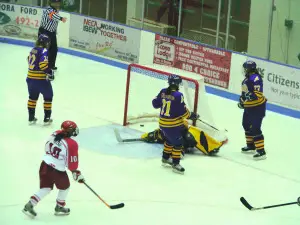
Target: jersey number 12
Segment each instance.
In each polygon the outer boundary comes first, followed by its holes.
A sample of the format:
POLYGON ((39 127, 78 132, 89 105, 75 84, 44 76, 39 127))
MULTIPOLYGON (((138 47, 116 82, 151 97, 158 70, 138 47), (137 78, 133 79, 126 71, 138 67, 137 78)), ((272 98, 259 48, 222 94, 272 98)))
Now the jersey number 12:
POLYGON ((171 101, 167 101, 164 99, 162 99, 163 106, 161 108, 161 113, 160 113, 161 115, 169 117, 170 115, 171 101))
POLYGON ((36 55, 34 54, 30 54, 28 58, 29 67, 30 69, 34 69, 35 64, 34 66, 34 64, 36 59, 36 55))

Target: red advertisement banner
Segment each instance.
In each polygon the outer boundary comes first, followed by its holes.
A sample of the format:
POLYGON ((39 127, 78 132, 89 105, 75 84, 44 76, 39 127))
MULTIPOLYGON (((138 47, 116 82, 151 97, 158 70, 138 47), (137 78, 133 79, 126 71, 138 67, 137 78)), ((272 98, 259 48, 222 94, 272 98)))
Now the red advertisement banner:
POLYGON ((154 58, 153 63, 158 64, 169 66, 195 73, 202 75, 204 78, 206 83, 221 87, 228 89, 229 84, 230 72, 231 56, 231 52, 224 51, 219 49, 216 49, 185 41, 156 34, 155 41, 154 54, 154 58))

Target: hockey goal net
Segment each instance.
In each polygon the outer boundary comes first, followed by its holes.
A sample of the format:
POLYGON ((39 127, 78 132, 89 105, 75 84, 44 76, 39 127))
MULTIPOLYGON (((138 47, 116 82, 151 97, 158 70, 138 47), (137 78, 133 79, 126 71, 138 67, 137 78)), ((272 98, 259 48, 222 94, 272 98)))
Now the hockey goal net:
POLYGON ((190 111, 196 112, 200 115, 200 119, 206 122, 197 121, 193 125, 198 127, 215 138, 221 141, 225 140, 226 137, 222 131, 214 129, 204 123, 206 123, 212 126, 216 127, 209 107, 205 90, 204 78, 198 75, 174 68, 153 64, 155 65, 146 66, 135 64, 131 64, 128 66, 127 77, 123 125, 125 126, 133 124, 158 121, 160 110, 156 109, 152 107, 152 100, 159 92, 162 88, 166 88, 168 85, 167 81, 169 76, 173 74, 181 76, 183 81, 179 91, 183 93, 186 105, 190 111))

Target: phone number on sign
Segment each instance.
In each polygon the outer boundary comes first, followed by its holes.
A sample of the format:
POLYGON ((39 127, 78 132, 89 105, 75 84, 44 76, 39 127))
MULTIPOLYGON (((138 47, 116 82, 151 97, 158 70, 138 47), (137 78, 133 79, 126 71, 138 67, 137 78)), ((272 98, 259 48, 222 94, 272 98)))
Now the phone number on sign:
POLYGON ((19 25, 24 25, 28 26, 37 27, 35 28, 39 27, 39 20, 31 20, 30 18, 20 17, 18 16, 16 19, 16 23, 19 25))

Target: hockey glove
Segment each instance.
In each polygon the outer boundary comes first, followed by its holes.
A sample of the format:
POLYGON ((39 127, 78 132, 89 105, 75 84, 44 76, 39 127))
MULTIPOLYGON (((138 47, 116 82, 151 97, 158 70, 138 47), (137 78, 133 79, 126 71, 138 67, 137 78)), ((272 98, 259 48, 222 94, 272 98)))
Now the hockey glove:
POLYGON ((194 120, 192 121, 199 119, 200 116, 198 116, 200 115, 194 112, 191 112, 190 115, 191 116, 187 119, 194 120))
POLYGON ((242 103, 238 103, 238 107, 241 109, 244 109, 244 105, 242 103))
POLYGON ((243 96, 240 96, 240 97, 239 101, 238 106, 240 109, 244 109, 244 101, 245 101, 243 96))
POLYGON ((54 73, 51 69, 49 73, 46 73, 46 80, 51 81, 53 81, 55 77, 54 78, 54 73))
POLYGON ((257 96, 253 93, 252 92, 248 92, 244 94, 241 96, 241 97, 243 101, 248 101, 257 100, 257 96))
POLYGON ((83 183, 85 180, 83 176, 79 170, 74 170, 73 172, 72 170, 73 179, 78 182, 81 183, 83 183))
POLYGON ((158 129, 156 130, 155 131, 143 134, 141 137, 144 141, 149 143, 153 143, 157 142, 158 134, 158 129))

